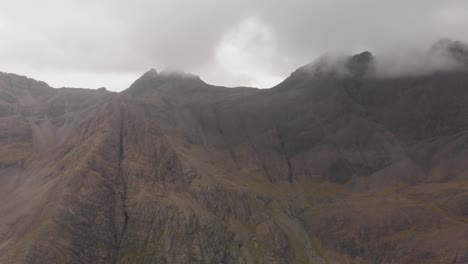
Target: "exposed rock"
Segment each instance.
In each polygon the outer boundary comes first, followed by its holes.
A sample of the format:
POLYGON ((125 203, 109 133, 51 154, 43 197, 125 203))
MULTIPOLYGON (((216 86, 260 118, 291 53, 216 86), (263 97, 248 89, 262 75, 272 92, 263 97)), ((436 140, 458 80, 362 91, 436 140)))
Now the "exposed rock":
POLYGON ((373 55, 366 52, 342 60, 346 74, 331 73, 326 65, 308 65, 298 70, 277 87, 267 90, 244 88, 230 89, 208 85, 196 76, 181 73, 149 71, 124 92, 117 94, 105 90, 55 89, 42 82, 11 74, 0 74, 0 208, 0 263, 465 263, 468 240, 467 196, 468 186, 468 73, 464 70, 438 72, 428 76, 379 79, 372 75, 373 55))

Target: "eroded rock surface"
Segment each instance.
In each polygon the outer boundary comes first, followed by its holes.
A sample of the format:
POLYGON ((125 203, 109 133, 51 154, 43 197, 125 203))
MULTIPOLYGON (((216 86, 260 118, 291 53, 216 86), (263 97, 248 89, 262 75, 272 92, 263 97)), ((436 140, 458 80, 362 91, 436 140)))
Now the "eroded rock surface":
POLYGON ((352 74, 341 75, 333 73, 310 74, 304 66, 275 88, 264 90, 245 88, 232 89, 208 85, 196 76, 179 73, 160 73, 151 69, 124 92, 117 94, 105 90, 55 89, 42 82, 11 74, 0 74, 0 263, 466 263, 468 248, 468 73, 465 69, 438 72, 428 76, 380 79, 366 74, 374 57, 369 52, 350 57, 346 66, 352 74))

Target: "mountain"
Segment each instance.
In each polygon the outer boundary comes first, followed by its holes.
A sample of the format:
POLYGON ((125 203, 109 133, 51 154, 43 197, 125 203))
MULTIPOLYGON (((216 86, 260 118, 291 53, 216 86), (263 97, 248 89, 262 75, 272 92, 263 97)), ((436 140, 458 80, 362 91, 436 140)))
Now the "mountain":
MULTIPOLYGON (((468 263, 468 70, 464 68, 441 70, 427 75, 380 78, 375 75, 375 58, 370 52, 364 52, 332 64, 323 59, 299 69, 278 86, 270 89, 228 88, 209 85, 196 76, 180 72, 161 72, 151 69, 123 92, 49 87, 46 83, 13 74, 0 74, 0 263, 468 263)), ((463 61, 467 53, 459 42, 445 42, 434 46, 463 61)))

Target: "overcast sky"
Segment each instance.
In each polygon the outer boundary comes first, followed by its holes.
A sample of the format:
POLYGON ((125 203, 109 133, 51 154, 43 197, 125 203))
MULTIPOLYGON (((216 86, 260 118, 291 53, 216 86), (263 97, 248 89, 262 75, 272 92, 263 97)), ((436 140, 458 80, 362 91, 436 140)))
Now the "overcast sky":
POLYGON ((148 68, 165 69, 178 69, 198 75, 208 83, 229 86, 242 86, 271 87, 289 75, 295 69, 325 53, 354 53, 369 49, 374 53, 385 53, 418 47, 425 48, 442 37, 468 41, 468 1, 464 0, 287 0, 61 0, 0 0, 0 71, 16 73, 43 80, 55 87, 78 87, 97 88, 103 86, 116 91, 125 89, 148 68))

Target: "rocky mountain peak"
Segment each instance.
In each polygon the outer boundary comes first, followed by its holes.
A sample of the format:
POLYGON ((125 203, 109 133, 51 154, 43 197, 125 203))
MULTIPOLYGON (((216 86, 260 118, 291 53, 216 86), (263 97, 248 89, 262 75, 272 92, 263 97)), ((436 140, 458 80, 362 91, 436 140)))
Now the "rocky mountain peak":
POLYGON ((350 56, 324 55, 312 62, 299 68, 295 71, 283 82, 277 86, 278 88, 296 86, 297 83, 307 83, 317 79, 318 78, 333 79, 337 79, 355 77, 370 77, 374 76, 375 68, 375 58, 372 53, 368 51, 364 51, 364 52, 350 56))
POLYGON ((363 52, 350 57, 347 62, 347 66, 349 73, 353 76, 363 76, 367 74, 373 74, 371 73, 375 70, 374 67, 374 57, 372 53, 368 51, 363 52))
POLYGON ((183 79, 188 80, 190 79, 195 80, 200 79, 200 77, 196 75, 179 70, 175 70, 167 69, 160 72, 161 77, 164 77, 170 79, 176 80, 177 79, 183 79))
POLYGON ((458 62, 468 67, 468 44, 460 41, 451 40, 451 39, 444 38, 436 42, 431 48, 429 52, 434 54, 434 53, 443 55, 448 56, 458 62))
POLYGON ((150 78, 154 78, 159 76, 159 75, 158 71, 154 68, 152 68, 150 69, 141 76, 143 77, 150 78))
POLYGON ((127 94, 135 95, 152 91, 159 90, 162 88, 164 89, 195 88, 206 84, 200 79, 200 77, 192 74, 177 70, 164 70, 160 72, 154 69, 151 69, 145 73, 131 85, 128 89, 123 92, 127 94))

